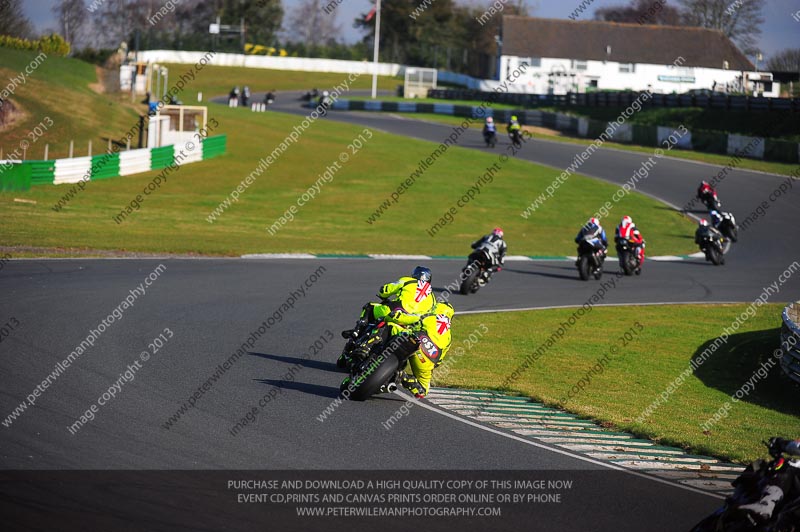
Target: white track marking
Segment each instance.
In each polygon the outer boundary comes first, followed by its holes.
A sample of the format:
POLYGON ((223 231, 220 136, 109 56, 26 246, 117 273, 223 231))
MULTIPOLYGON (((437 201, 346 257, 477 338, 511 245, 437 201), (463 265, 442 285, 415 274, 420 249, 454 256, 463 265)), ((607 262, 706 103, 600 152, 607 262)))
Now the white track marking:
MULTIPOLYGON (((669 486, 682 489, 717 499, 724 500, 723 496, 690 486, 670 481, 635 471, 619 466, 591 458, 565 450, 551 447, 528 439, 501 431, 460 417, 428 404, 424 401, 417 401, 415 405, 473 427, 538 448, 613 470, 622 472, 669 486)), ((408 396, 396 389, 395 394, 407 401, 408 396)))

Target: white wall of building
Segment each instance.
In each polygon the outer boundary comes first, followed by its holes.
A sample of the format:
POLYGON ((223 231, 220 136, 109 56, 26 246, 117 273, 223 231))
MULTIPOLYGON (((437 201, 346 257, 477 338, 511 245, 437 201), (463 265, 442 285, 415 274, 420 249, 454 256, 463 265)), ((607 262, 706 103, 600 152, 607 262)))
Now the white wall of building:
MULTIPOLYGON (((622 65, 616 62, 588 61, 579 63, 571 60, 548 58, 535 59, 512 56, 501 56, 501 78, 505 79, 523 64, 528 62, 523 75, 514 82, 514 92, 524 92, 540 94, 565 94, 569 92, 584 93, 588 90, 627 90, 640 91, 646 89, 660 94, 681 93, 694 89, 712 89, 716 81, 716 90, 725 91, 726 84, 732 89, 737 83, 736 78, 742 75, 740 71, 717 69, 647 64, 622 65), (594 79, 597 87, 590 88, 594 79), (632 68, 631 72, 621 71, 632 68)), ((763 95, 777 97, 779 93, 779 84, 773 83, 773 91, 763 95)))

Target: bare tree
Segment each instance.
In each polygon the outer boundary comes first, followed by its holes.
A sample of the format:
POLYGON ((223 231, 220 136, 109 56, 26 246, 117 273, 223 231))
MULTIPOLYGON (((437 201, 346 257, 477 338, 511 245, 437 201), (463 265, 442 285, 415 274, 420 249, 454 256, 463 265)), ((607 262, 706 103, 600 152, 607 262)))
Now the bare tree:
POLYGON ((769 59, 766 70, 782 72, 800 72, 800 48, 796 48, 794 49, 786 49, 779 52, 769 59))
POLYGON ((81 40, 86 19, 86 8, 84 0, 59 0, 52 8, 53 13, 58 17, 59 31, 63 38, 74 47, 75 43, 81 40))
POLYGON ((293 42, 302 42, 311 46, 330 43, 340 35, 341 28, 336 22, 337 11, 325 12, 326 2, 318 0, 301 0, 289 16, 288 25, 285 32, 288 39, 293 42))
POLYGON ((685 22, 689 25, 720 30, 727 36, 733 40, 745 54, 752 55, 758 51, 757 40, 761 33, 761 26, 764 21, 762 10, 765 4, 764 0, 737 0, 733 2, 729 0, 678 0, 684 8, 683 13, 685 22))
POLYGON ((23 12, 22 7, 22 0, 2 0, 0 3, 0 35, 8 35, 21 38, 29 38, 33 36, 33 30, 30 22, 23 12))
POLYGON ((630 23, 665 25, 681 25, 681 12, 676 8, 666 4, 666 0, 633 0, 627 5, 618 5, 601 8, 596 10, 595 15, 595 19, 609 22, 630 23))

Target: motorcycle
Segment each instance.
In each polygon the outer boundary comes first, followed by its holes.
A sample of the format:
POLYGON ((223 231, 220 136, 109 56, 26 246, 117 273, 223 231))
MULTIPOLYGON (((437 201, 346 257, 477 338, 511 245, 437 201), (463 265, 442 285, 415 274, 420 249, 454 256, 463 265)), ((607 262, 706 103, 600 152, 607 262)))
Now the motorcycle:
POLYGON ((488 283, 492 274, 496 271, 500 271, 500 268, 494 265, 493 258, 488 249, 480 248, 475 250, 470 254, 467 264, 463 270, 461 275, 462 281, 460 287, 460 294, 465 295, 477 292, 480 288, 488 283))
POLYGON ((710 212, 710 210, 715 210, 719 211, 721 208, 721 203, 718 198, 716 191, 712 192, 707 192, 702 195, 701 200, 710 212))
POLYGON ((719 223, 716 227, 728 240, 735 243, 738 239, 738 228, 734 217, 732 213, 724 212, 720 212, 721 221, 719 223))
POLYGON ((435 358, 438 354, 438 348, 424 331, 415 332, 405 329, 398 334, 389 334, 389 325, 381 321, 370 334, 386 336, 385 340, 373 344, 365 358, 352 364, 350 375, 343 380, 340 386, 340 391, 343 397, 350 400, 363 401, 374 395, 381 393, 389 393, 395 391, 402 371, 408 360, 419 349, 428 356, 435 358))
POLYGON ((641 273, 641 265, 638 247, 627 239, 623 238, 616 238, 616 249, 621 269, 627 277, 633 274, 640 275, 641 273))
POLYGON ((780 503, 776 507, 771 518, 766 522, 757 522, 755 517, 739 509, 741 505, 750 504, 759 500, 764 487, 776 471, 784 467, 793 467, 787 464, 782 452, 774 447, 768 442, 763 442, 768 448, 772 459, 768 462, 761 460, 751 463, 732 484, 735 489, 733 494, 727 497, 723 506, 695 526, 691 532, 715 532, 719 531, 734 532, 742 531, 757 532, 797 532, 800 528, 800 475, 795 474, 791 488, 780 503))
POLYGON ((483 130, 483 136, 487 147, 494 148, 496 144, 497 135, 495 131, 491 130, 483 130))
POLYGON ((591 235, 587 235, 579 242, 578 251, 578 258, 576 263, 579 273, 580 279, 586 281, 591 274, 597 280, 601 279, 603 265, 605 258, 605 254, 602 248, 595 243, 596 238, 591 235))
POLYGON ((315 99, 319 97, 319 93, 318 89, 314 88, 301 95, 300 99, 306 102, 310 102, 315 99))
POLYGON ((700 250, 704 252, 707 261, 711 261, 716 266, 725 264, 724 251, 725 237, 711 234, 703 236, 700 246, 700 250))
POLYGON ((512 143, 517 149, 521 148, 522 144, 521 138, 521 134, 519 130, 512 130, 509 132, 509 136, 512 143))

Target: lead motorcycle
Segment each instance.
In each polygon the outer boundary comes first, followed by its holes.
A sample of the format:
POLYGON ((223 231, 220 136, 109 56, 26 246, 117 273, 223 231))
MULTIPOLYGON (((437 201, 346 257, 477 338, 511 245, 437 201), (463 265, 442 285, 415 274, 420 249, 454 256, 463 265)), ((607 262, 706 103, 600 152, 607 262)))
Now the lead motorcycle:
POLYGON ((732 484, 735 489, 734 493, 727 497, 723 506, 695 526, 690 532, 800 532, 800 475, 795 473, 790 489, 784 494, 784 498, 776 506, 771 518, 765 522, 759 522, 758 518, 740 510, 740 506, 754 503, 760 499, 764 487, 781 468, 792 467, 779 449, 771 442, 764 442, 772 459, 768 461, 758 460, 749 465, 744 471, 732 484))
POLYGON ((502 269, 495 265, 493 258, 488 250, 484 248, 478 248, 472 252, 468 258, 467 265, 462 269, 460 291, 461 295, 466 295, 475 293, 489 282, 493 273, 502 269))
POLYGON ((350 400, 363 401, 376 394, 393 392, 397 389, 401 374, 409 358, 419 350, 429 357, 434 359, 439 355, 437 346, 424 331, 417 331, 406 328, 400 328, 400 332, 391 333, 391 326, 381 321, 371 333, 378 341, 371 343, 363 358, 355 360, 350 369, 350 374, 341 382, 340 389, 342 397, 350 400))
POLYGON ((579 242, 578 249, 578 258, 576 263, 579 273, 580 279, 586 281, 592 275, 597 280, 601 279, 603 265, 606 255, 602 247, 596 243, 597 238, 591 235, 587 235, 579 242))

